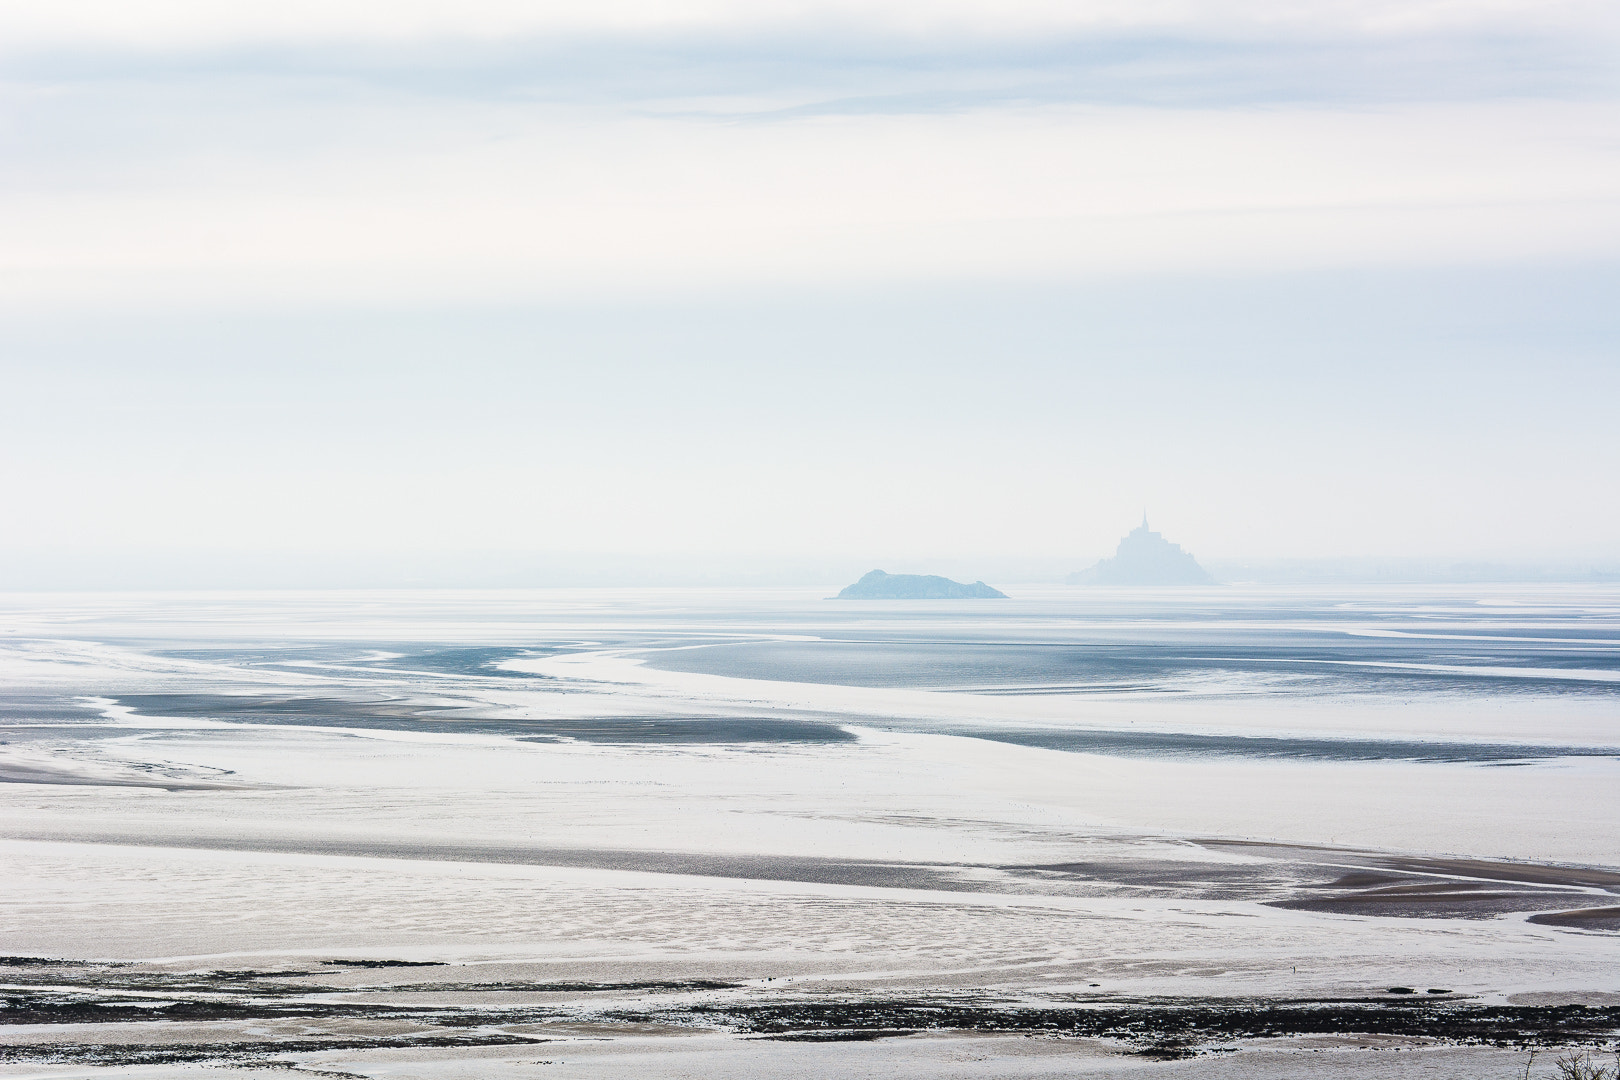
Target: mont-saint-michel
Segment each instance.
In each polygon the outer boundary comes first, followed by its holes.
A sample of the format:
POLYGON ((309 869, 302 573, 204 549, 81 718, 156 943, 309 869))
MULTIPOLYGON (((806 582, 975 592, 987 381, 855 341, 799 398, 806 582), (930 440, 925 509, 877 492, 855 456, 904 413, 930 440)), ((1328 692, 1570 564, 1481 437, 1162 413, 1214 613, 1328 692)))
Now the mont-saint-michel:
POLYGON ((1067 583, 1082 585, 1127 586, 1204 585, 1215 584, 1214 578, 1198 564, 1193 555, 1151 529, 1144 513, 1142 524, 1121 539, 1114 556, 1103 559, 1090 568, 1070 575, 1067 583))
POLYGON ((889 574, 881 570, 873 570, 865 575, 857 582, 843 589, 835 598, 844 600, 943 599, 969 599, 1006 598, 1006 594, 980 581, 965 584, 937 575, 889 574))

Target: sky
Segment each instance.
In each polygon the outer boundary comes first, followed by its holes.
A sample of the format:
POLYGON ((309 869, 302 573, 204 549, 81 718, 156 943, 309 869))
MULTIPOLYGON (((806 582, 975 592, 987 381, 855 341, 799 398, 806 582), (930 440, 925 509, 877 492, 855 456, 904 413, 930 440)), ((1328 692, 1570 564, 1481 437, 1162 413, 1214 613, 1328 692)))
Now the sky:
POLYGON ((1620 302, 1620 7, 1600 2, 1273 2, 508 3, 503 0, 225 4, 187 0, 0 2, 0 588, 834 580, 870 566, 1006 579, 1057 575, 1103 556, 1141 516, 1204 559, 1402 558, 1620 566, 1620 302))

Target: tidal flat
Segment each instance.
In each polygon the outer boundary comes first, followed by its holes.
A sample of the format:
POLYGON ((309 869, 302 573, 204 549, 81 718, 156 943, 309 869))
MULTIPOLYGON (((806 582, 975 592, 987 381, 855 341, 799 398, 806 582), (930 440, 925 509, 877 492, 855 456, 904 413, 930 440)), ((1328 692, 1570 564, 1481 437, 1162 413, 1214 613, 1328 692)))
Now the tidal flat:
POLYGON ((1620 588, 1596 586, 1347 589, 1015 590, 1012 601, 827 603, 820 592, 758 590, 0 596, 0 1000, 0 1075, 283 1075, 416 1076, 1271 1076, 1542 1075, 1560 1049, 1605 1051, 1620 1028, 1620 588))

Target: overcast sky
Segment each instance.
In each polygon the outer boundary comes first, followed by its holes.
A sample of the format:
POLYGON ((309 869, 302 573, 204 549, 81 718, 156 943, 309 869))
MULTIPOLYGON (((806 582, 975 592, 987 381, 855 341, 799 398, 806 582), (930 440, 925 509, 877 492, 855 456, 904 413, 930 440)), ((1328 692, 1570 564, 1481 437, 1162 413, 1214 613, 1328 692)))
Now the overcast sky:
POLYGON ((0 585, 153 582, 145 564, 184 584, 186 565, 406 565, 446 583, 471 564, 686 566, 950 568, 1086 565, 1141 516, 1204 558, 1367 556, 1620 562, 1620 8, 1611 2, 1049 2, 733 3, 281 2, 0 0, 0 585))

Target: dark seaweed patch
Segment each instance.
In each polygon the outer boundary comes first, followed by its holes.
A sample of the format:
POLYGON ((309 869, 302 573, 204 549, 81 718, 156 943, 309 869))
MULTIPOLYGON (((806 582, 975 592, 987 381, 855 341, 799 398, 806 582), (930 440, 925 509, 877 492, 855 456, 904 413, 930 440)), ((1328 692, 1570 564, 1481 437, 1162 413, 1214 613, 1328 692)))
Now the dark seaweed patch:
POLYGON ((1514 1045, 1589 1042, 1610 1037, 1620 1030, 1620 1007, 1476 1005, 1404 998, 1327 1002, 1212 1001, 1082 1005, 1066 1008, 1003 1008, 922 1002, 802 1002, 759 1005, 695 1006, 693 1013, 727 1018, 743 1030, 761 1036, 843 1031, 942 1030, 1056 1035, 1118 1040, 1145 1049, 1191 1046, 1205 1042, 1331 1034, 1423 1037, 1468 1044, 1514 1045))
POLYGON ((504 1033, 460 1034, 433 1032, 421 1034, 361 1038, 345 1037, 275 1041, 251 1041, 181 1044, 72 1044, 0 1046, 0 1064, 24 1062, 88 1065, 150 1065, 261 1058, 268 1054, 306 1053, 339 1050, 476 1047, 529 1044, 546 1040, 504 1033))
POLYGON ((1454 1043, 1508 1046, 1596 1043, 1620 1033, 1620 1007, 1488 1005, 1420 994, 1410 987, 1392 987, 1388 996, 1330 1000, 1150 999, 1141 1000, 1055 999, 1044 1005, 1020 1006, 976 996, 927 995, 903 999, 761 997, 761 988, 711 979, 604 982, 461 982, 339 988, 299 986, 275 979, 297 972, 141 972, 94 964, 38 967, 27 957, 8 979, 33 983, 0 996, 0 1025, 127 1023, 131 1021, 320 1021, 406 1023, 418 1030, 364 1035, 348 1029, 317 1038, 308 1029, 287 1040, 160 1044, 52 1043, 0 1049, 0 1061, 53 1061, 86 1064, 141 1064, 219 1060, 330 1049, 500 1045, 535 1041, 533 1036, 489 1030, 498 1025, 562 1022, 640 1029, 649 1024, 718 1028, 742 1035, 798 1042, 858 1042, 938 1030, 1104 1039, 1151 1057, 1182 1057, 1237 1040, 1323 1034, 1421 1037, 1454 1043), (607 1009, 579 1003, 539 1007, 499 995, 544 992, 637 994, 662 991, 713 991, 711 998, 619 1001, 607 1009), (410 1004, 408 994, 467 991, 490 995, 477 1005, 410 1004), (394 998, 387 1005, 366 999, 381 989, 394 998))

